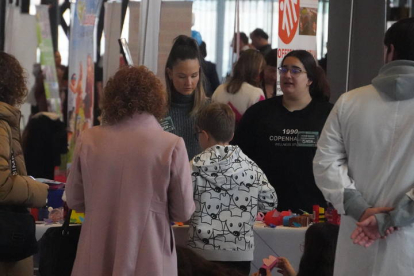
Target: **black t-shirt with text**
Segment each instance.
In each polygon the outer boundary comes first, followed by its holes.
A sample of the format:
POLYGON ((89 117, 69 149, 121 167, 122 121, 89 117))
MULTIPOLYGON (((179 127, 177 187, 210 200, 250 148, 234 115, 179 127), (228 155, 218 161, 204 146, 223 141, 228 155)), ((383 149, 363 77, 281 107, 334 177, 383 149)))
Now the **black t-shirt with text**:
POLYGON ((245 154, 255 161, 264 172, 271 184, 276 190, 279 201, 277 209, 281 211, 290 210, 297 213, 300 209, 311 212, 314 204, 326 206, 326 202, 322 194, 316 186, 313 174, 312 163, 316 150, 316 144, 332 106, 329 102, 323 102, 312 100, 310 104, 302 110, 290 112, 282 105, 282 95, 257 103, 246 111, 237 129, 233 143, 239 145, 245 154))

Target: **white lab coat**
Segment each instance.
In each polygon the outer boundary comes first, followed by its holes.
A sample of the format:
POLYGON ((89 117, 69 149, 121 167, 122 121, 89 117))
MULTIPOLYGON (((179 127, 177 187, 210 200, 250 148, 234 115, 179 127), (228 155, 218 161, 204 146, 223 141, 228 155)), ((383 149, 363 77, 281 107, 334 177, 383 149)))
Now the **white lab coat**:
MULTIPOLYGON (((345 188, 358 190, 371 207, 392 207, 406 194, 413 198, 414 176, 414 61, 393 61, 382 68, 379 75, 373 80, 373 84, 343 94, 337 102, 328 118, 318 144, 318 149, 314 159, 314 173, 317 185, 321 190, 327 201, 331 202, 340 213, 344 214, 343 196, 345 188)), ((366 248, 353 244, 350 238, 352 232, 356 227, 356 222, 351 216, 342 215, 335 264, 335 276, 367 276, 414 275, 414 226, 410 224, 383 240, 376 241, 371 247, 366 248)))

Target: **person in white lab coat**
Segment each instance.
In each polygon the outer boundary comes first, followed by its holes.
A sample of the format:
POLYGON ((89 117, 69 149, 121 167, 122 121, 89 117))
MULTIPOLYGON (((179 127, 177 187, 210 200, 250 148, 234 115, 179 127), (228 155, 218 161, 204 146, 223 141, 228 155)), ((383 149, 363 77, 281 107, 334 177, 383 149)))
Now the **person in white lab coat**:
POLYGON ((372 84, 351 91, 342 95, 336 103, 324 127, 313 163, 316 183, 324 195, 326 200, 332 203, 342 215, 335 261, 335 276, 367 276, 414 275, 414 126, 414 17, 396 22, 386 33, 384 41, 384 54, 385 64, 380 70, 379 75, 372 80, 372 84), (398 227, 399 231, 392 232, 398 227))

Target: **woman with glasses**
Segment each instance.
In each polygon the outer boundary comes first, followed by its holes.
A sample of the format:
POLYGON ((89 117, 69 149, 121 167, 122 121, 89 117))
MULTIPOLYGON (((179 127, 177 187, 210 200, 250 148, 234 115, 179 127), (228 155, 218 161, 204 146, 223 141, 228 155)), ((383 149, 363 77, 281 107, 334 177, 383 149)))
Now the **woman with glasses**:
POLYGON ((286 55, 278 69, 280 73, 280 84, 283 95, 259 102, 246 111, 237 129, 233 143, 239 145, 246 155, 253 159, 264 172, 275 189, 279 197, 278 210, 291 210, 298 213, 302 210, 311 212, 313 204, 326 205, 324 197, 315 184, 312 167, 312 161, 315 154, 317 141, 332 107, 328 101, 329 97, 329 87, 323 71, 317 64, 313 56, 308 51, 296 50, 286 55))

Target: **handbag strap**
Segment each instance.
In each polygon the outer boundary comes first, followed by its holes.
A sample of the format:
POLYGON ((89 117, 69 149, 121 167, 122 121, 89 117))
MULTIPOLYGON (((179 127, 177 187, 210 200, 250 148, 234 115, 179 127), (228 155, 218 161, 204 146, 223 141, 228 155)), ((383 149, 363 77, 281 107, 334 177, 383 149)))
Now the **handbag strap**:
POLYGON ((63 229, 62 232, 63 235, 67 235, 69 231, 70 217, 71 217, 72 209, 68 209, 65 219, 65 220, 62 226, 63 229))

